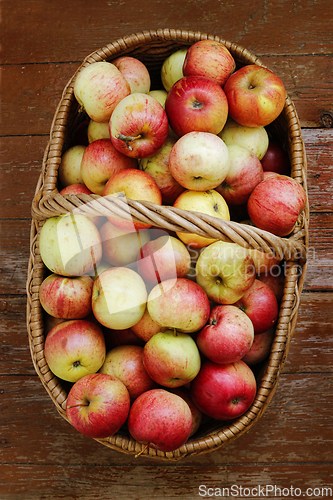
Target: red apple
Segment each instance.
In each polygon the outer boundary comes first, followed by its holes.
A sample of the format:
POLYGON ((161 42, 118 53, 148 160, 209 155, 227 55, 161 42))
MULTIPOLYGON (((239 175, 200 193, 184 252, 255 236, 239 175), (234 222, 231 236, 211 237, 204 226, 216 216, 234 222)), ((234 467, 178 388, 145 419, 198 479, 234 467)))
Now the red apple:
POLYGON ((230 166, 229 151, 222 139, 215 134, 204 132, 193 131, 185 134, 176 141, 170 153, 169 162, 169 168, 172 175, 178 183, 188 190, 201 191, 205 191, 216 188, 224 181, 229 171, 230 166))
MULTIPOLYGON (((125 197, 133 200, 148 201, 160 205, 162 204, 162 197, 161 192, 153 178, 149 174, 137 169, 126 169, 113 175, 106 184, 103 192, 103 196, 108 196, 125 197)), ((125 218, 118 217, 116 216, 109 216, 108 218, 111 223, 124 231, 130 232, 149 228, 153 225, 148 223, 130 220, 125 220, 125 218)), ((126 205, 123 209, 128 210, 128 215, 130 215, 129 209, 126 205)))
POLYGON ((189 405, 192 415, 192 427, 190 437, 196 433, 199 428, 202 421, 202 412, 194 403, 191 397, 189 390, 185 387, 172 388, 168 390, 171 392, 179 396, 189 405))
POLYGON ((274 293, 276 297, 278 302, 280 302, 283 296, 284 290, 284 284, 285 278, 282 266, 277 265, 272 267, 269 271, 261 273, 257 276, 258 280, 259 280, 267 284, 271 288, 274 293))
POLYGON ((157 383, 165 387, 178 387, 183 386, 190 382, 196 377, 199 372, 201 364, 200 354, 197 346, 193 338, 188 333, 177 332, 174 330, 169 329, 158 333, 148 340, 143 349, 143 363, 145 368, 152 379, 157 383))
POLYGON ((71 184, 60 190, 60 194, 62 195, 71 194, 77 195, 75 194, 88 194, 88 195, 92 194, 92 191, 87 188, 84 184, 71 184))
POLYGON ((39 290, 39 296, 40 302, 44 310, 49 314, 54 317, 66 319, 82 319, 89 315, 91 311, 91 304, 93 281, 91 277, 86 275, 75 277, 65 277, 53 273, 45 278, 41 284, 39 290))
POLYGON ((137 161, 122 154, 113 145, 110 139, 101 139, 94 141, 87 146, 83 155, 81 165, 81 174, 85 185, 95 194, 102 195, 104 187, 107 182, 115 173, 128 168, 137 168, 137 161))
POLYGON ((143 342, 147 342, 152 336, 160 332, 165 330, 166 328, 161 327, 159 324, 152 320, 147 308, 146 308, 145 312, 139 322, 132 326, 132 330, 138 338, 142 339, 143 342))
POLYGON ((221 86, 209 79, 199 76, 185 76, 179 80, 174 84, 169 92, 166 100, 165 107, 169 120, 170 125, 174 131, 179 137, 189 132, 196 131, 209 132, 217 135, 223 128, 226 122, 228 114, 228 104, 226 96, 221 86))
POLYGON ((185 245, 177 238, 167 235, 159 237, 144 244, 139 252, 137 260, 137 268, 139 273, 147 283, 154 286, 158 283, 167 279, 176 278, 185 278, 190 268, 191 260, 190 255, 185 245))
POLYGON ((163 146, 167 140, 169 129, 169 125, 166 112, 161 104, 153 97, 147 94, 141 93, 133 93, 122 100, 116 107, 112 114, 110 121, 110 132, 111 140, 116 149, 127 156, 134 158, 142 158, 152 156, 158 152, 163 146))
POLYGON ((77 75, 74 84, 74 94, 78 102, 84 109, 90 118, 97 122, 107 122, 109 119, 117 104, 131 92, 129 84, 116 66, 109 62, 103 61, 99 61, 88 65, 82 68, 77 75))
POLYGON ((128 56, 121 56, 111 61, 119 70, 125 78, 130 85, 131 93, 139 92, 144 93, 148 93, 150 89, 151 84, 149 71, 143 62, 136 58, 128 56))
POLYGON ((195 282, 186 278, 180 278, 176 279, 171 279, 163 281, 154 287, 149 294, 147 304, 148 311, 152 319, 163 327, 168 328, 173 328, 186 333, 192 333, 201 329, 205 324, 208 319, 210 311, 210 304, 207 296, 203 289, 195 282))
POLYGON ((265 252, 259 249, 249 248, 248 247, 247 251, 253 259, 255 270, 257 274, 263 273, 267 273, 276 268, 280 269, 279 264, 280 260, 273 251, 269 252, 265 252))
POLYGON ((137 441, 151 448, 166 452, 173 451, 185 444, 191 434, 192 426, 192 414, 188 405, 183 398, 164 389, 153 389, 144 393, 135 400, 132 405, 129 413, 128 422, 128 429, 132 437, 137 441))
POLYGON ((184 76, 193 75, 202 76, 210 79, 223 86, 236 67, 235 60, 225 45, 215 40, 206 40, 200 40, 188 48, 183 67, 183 72, 184 76))
POLYGON ((131 400, 132 401, 145 391, 155 388, 156 384, 147 373, 143 363, 143 347, 136 345, 122 345, 114 348, 107 353, 105 360, 99 372, 111 375, 123 382, 129 393, 131 400))
POLYGON ((105 438, 114 435, 124 424, 128 416, 130 408, 130 396, 124 384, 115 377, 106 374, 96 373, 97 374, 87 375, 82 378, 73 385, 69 392, 66 404, 66 413, 69 423, 74 426, 76 430, 86 436, 97 439, 105 438))
POLYGON ((254 330, 253 325, 249 317, 241 310, 235 306, 231 305, 216 305, 211 311, 208 323, 199 333, 196 338, 196 342, 200 350, 207 358, 216 363, 221 364, 233 363, 242 359, 244 355, 248 352, 252 345, 254 337, 254 330))
POLYGON ((250 127, 265 126, 274 121, 280 114, 284 107, 286 96, 286 91, 283 83, 280 78, 271 71, 266 68, 256 65, 246 65, 233 73, 228 79, 224 87, 224 91, 227 97, 229 109, 229 114, 231 118, 241 125, 250 127))
POLYGON ((274 141, 270 141, 266 152, 261 161, 262 165, 264 171, 276 172, 282 175, 290 175, 290 162, 288 154, 284 148, 278 143, 274 141))
POLYGON ((291 233, 300 215, 306 204, 306 193, 298 181, 288 176, 280 176, 267 178, 258 184, 252 192, 247 203, 248 214, 253 223, 259 228, 270 232, 278 236, 286 236, 291 233))
POLYGON ((276 322, 279 310, 278 303, 275 294, 269 286, 257 279, 256 279, 253 284, 235 304, 239 308, 246 313, 253 323, 254 331, 254 335, 259 334, 264 332, 271 328, 276 322))
POLYGON ((243 358, 243 361, 250 366, 257 364, 263 361, 268 357, 274 337, 275 332, 273 327, 267 331, 260 334, 254 336, 254 340, 252 345, 250 349, 243 358))
POLYGON ((228 204, 235 205, 242 205, 246 203, 251 193, 258 183, 263 180, 263 170, 260 161, 256 155, 247 149, 235 144, 228 146, 229 160, 229 168, 226 176, 221 184, 215 188, 224 198, 228 204))
POLYGON ((254 400, 256 393, 256 379, 250 367, 242 360, 235 363, 221 365, 208 360, 204 362, 197 377, 191 384, 191 396, 194 403, 201 411, 207 415, 220 420, 229 420, 237 418, 246 412, 250 407, 254 400))
POLYGON ((84 320, 68 320, 53 327, 48 334, 45 341, 44 352, 45 357, 50 369, 57 377, 70 382, 75 382, 85 375, 97 372, 103 364, 105 358, 106 352, 104 336, 100 327, 96 324, 90 321, 84 320))

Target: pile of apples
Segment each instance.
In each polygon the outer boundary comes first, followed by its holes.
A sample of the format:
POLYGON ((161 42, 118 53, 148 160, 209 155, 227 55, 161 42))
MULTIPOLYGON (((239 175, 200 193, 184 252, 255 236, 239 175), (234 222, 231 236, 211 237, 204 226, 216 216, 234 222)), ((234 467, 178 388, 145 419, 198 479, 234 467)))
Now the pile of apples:
MULTIPOLYGON (((69 384, 66 412, 69 422, 84 435, 100 439, 124 430, 144 446, 167 452, 177 449, 199 430, 202 423, 215 419, 230 422, 248 410, 256 396, 257 384, 254 370, 269 354, 283 290, 283 261, 273 254, 193 233, 171 232, 151 225, 111 215, 106 217, 82 215, 79 211, 48 219, 41 229, 39 241, 40 254, 48 272, 40 287, 39 296, 45 315, 45 358, 51 371, 69 384)), ((162 89, 151 90, 151 78, 147 67, 135 57, 121 56, 111 62, 96 62, 81 69, 74 82, 74 95, 88 118, 86 142, 74 144, 63 155, 59 170, 60 194, 94 193, 101 196, 120 197, 162 204, 254 225, 279 236, 287 236, 293 229, 306 202, 305 190, 290 175, 289 158, 283 147, 270 138, 265 127, 277 118, 284 107, 286 93, 282 81, 268 69, 253 65, 236 69, 235 59, 223 44, 212 40, 203 40, 173 53, 164 62, 161 69, 162 89)))

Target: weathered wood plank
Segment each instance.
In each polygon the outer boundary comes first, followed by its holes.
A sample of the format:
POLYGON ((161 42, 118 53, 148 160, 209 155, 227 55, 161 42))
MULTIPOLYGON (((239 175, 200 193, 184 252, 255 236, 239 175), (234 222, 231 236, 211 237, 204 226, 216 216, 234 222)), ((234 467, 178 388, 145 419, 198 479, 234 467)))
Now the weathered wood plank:
MULTIPOLYGON (((2 105, 2 119, 0 125, 0 136, 13 135, 25 135, 48 134, 53 116, 65 85, 78 67, 79 63, 67 63, 59 64, 55 63, 29 64, 22 63, 18 65, 6 65, 2 67, 2 92, 7 96, 2 105), (13 81, 20 81, 20 85, 13 85, 13 81)), ((330 72, 333 62, 332 55, 306 55, 301 57, 292 55, 286 60, 280 56, 262 57, 263 62, 274 71, 283 81, 290 96, 294 101, 301 123, 302 127, 323 127, 321 116, 326 113, 332 113, 333 91, 330 78, 330 72)))
POLYGON ((72 0, 69 11, 68 3, 64 0, 59 0, 55 3, 44 0, 37 0, 32 3, 27 0, 22 0, 18 8, 13 8, 11 2, 3 2, 2 9, 3 22, 1 64, 10 64, 59 62, 81 60, 91 52, 114 40, 143 30, 168 28, 190 30, 211 33, 237 43, 260 55, 304 55, 332 53, 331 21, 333 12, 330 0, 320 0, 300 3, 253 0, 240 3, 236 0, 222 3, 216 0, 197 2, 189 2, 185 0, 155 0, 149 4, 149 15, 138 0, 127 1, 125 12, 123 4, 112 0, 107 2, 96 0, 93 10, 90 4, 77 0, 72 0))
POLYGON ((323 499, 332 497, 332 468, 331 464, 295 464, 273 464, 260 463, 248 465, 241 464, 189 466, 180 464, 171 466, 162 465, 128 466, 110 466, 83 465, 78 467, 66 464, 54 466, 48 464, 36 465, 32 464, 11 466, 3 466, 2 471, 2 500, 18 500, 24 497, 25 500, 45 500, 51 498, 55 500, 114 500, 123 498, 127 500, 164 499, 170 500, 176 498, 191 500, 195 498, 273 498, 277 499, 298 497, 323 499))
MULTIPOLYGON (((282 374, 275 395, 263 416, 248 432, 226 446, 211 452, 196 456, 189 456, 179 462, 199 466, 203 464, 252 464, 265 462, 278 465, 310 462, 328 463, 333 461, 333 436, 331 430, 331 417, 333 409, 332 386, 333 381, 332 374, 317 373, 309 374, 282 374)), ((113 469, 115 465, 127 465, 132 467, 160 463, 161 461, 141 456, 138 460, 134 457, 111 449, 80 434, 58 414, 55 407, 42 386, 37 377, 12 377, 0 376, 1 418, 1 452, 0 465, 17 464, 24 469, 30 464, 42 465, 48 464, 69 465, 79 467, 87 465, 109 466, 113 469)))

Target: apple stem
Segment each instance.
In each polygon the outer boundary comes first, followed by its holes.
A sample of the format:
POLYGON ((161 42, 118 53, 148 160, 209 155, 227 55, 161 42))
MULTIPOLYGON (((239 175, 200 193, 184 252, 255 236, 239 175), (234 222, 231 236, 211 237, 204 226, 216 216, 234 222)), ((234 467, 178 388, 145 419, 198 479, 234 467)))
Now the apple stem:
POLYGON ((148 449, 149 445, 149 443, 147 443, 138 454, 135 455, 135 458, 137 458, 148 449))
POLYGON ((141 138, 142 137, 141 134, 138 135, 134 137, 132 136, 126 136, 122 134, 118 134, 117 139, 124 141, 129 150, 132 151, 132 148, 131 143, 132 143, 136 140, 141 138))
POLYGON ((81 403, 81 404, 70 405, 66 407, 69 409, 71 408, 78 407, 89 406, 89 403, 85 404, 81 403))

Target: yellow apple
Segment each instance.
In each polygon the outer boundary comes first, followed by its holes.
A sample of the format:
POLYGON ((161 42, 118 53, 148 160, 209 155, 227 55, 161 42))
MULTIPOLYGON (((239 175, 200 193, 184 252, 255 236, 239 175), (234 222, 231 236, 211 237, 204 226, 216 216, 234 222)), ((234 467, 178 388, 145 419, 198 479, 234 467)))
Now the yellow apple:
MULTIPOLYGON (((197 191, 187 190, 180 194, 173 206, 180 209, 198 212, 226 220, 230 221, 230 214, 228 206, 223 197, 215 190, 210 190, 201 192, 197 191)), ((218 240, 211 238, 207 238, 193 233, 177 232, 177 235, 181 241, 187 245, 198 248, 205 247, 218 240)))

